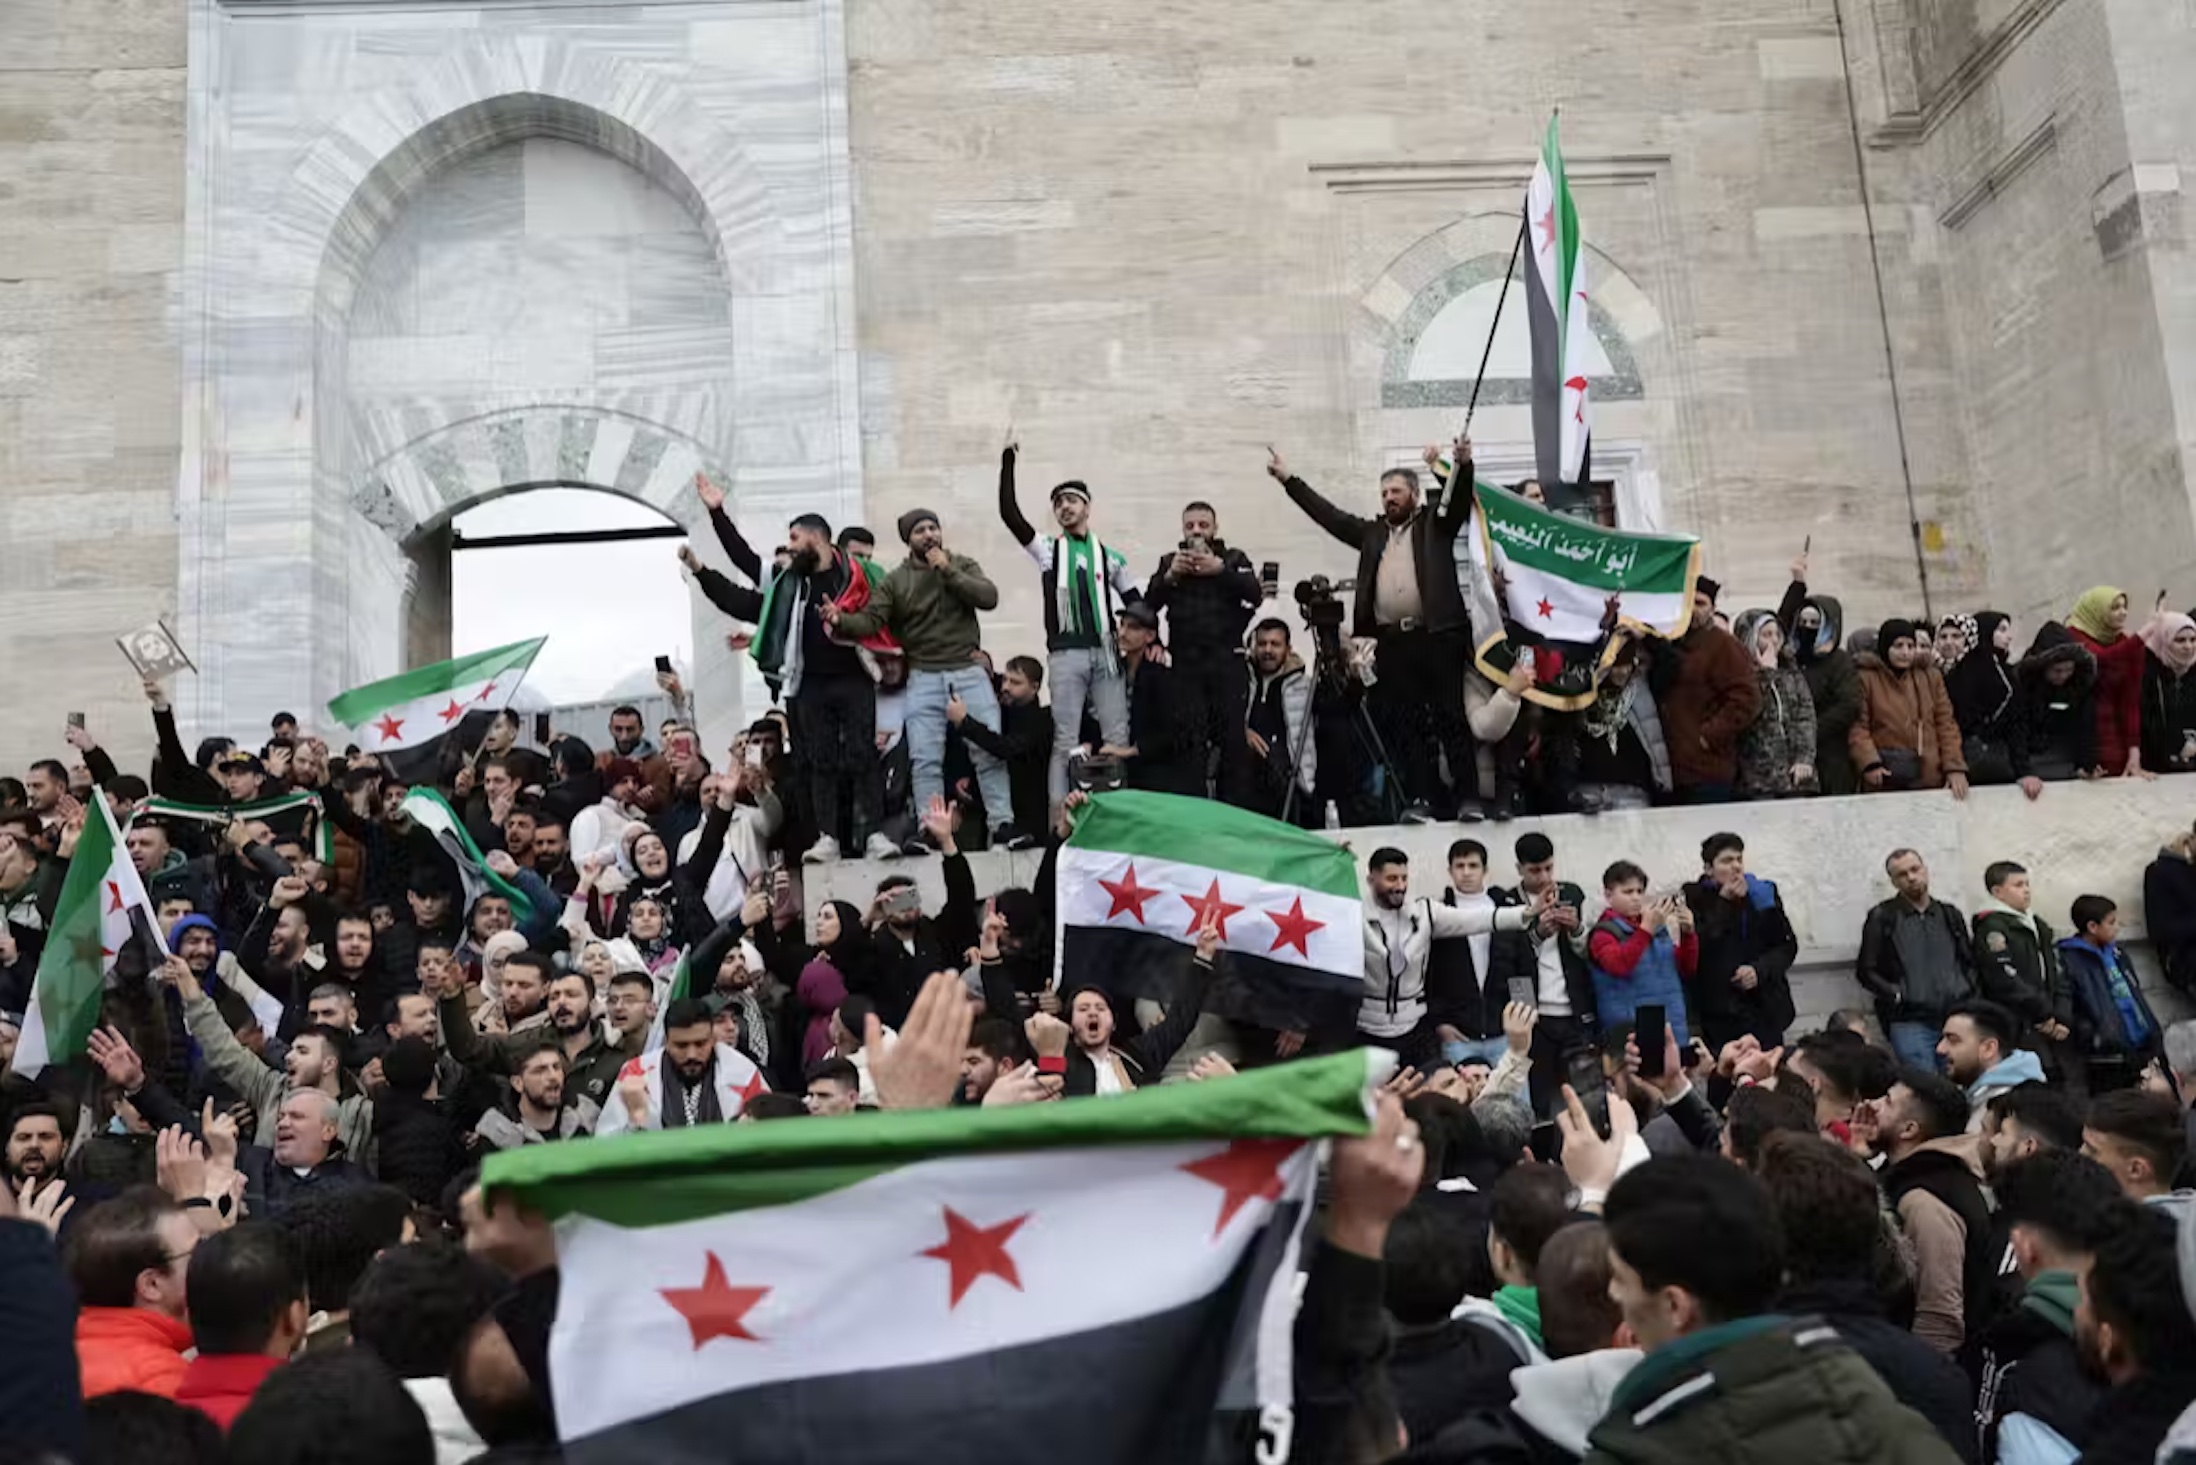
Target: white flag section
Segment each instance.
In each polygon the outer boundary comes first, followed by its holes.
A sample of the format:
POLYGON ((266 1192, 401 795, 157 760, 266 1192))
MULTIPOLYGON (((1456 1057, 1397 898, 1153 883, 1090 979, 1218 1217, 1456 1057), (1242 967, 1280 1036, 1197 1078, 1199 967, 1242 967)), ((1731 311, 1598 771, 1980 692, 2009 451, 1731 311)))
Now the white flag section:
POLYGON ((557 1223, 561 1290, 550 1355, 559 1428, 567 1440, 703 1400, 776 1383, 948 1362, 1103 1329, 1180 1308, 1221 1288, 1278 1203, 1310 1201, 1321 1146, 1317 1141, 1269 1140, 1092 1148, 942 1159, 903 1165, 803 1200, 634 1230, 576 1213, 557 1223))
POLYGON ((1534 423, 1540 475, 1547 486, 1579 484, 1586 461, 1591 431, 1590 386, 1585 367, 1592 358, 1591 312, 1581 230, 1568 183, 1559 138, 1559 119, 1551 119, 1524 204, 1531 255, 1527 280, 1528 309, 1533 341, 1535 402, 1534 423))

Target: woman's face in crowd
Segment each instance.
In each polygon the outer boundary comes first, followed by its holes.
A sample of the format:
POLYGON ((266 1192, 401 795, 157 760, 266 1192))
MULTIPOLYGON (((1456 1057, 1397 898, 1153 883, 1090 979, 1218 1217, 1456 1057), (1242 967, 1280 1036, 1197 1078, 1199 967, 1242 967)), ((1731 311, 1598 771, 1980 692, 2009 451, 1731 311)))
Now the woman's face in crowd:
POLYGON ((1774 664, 1783 646, 1783 636, 1780 624, 1774 618, 1764 617, 1757 625, 1753 636, 1757 658, 1765 665, 1774 664))
POLYGON ((816 919, 816 925, 818 944, 828 946, 839 938, 841 931, 841 924, 837 912, 833 906, 826 904, 819 909, 816 919))
POLYGON ((1958 660, 1964 651, 1961 629, 1956 622, 1948 620, 1938 627, 1935 642, 1936 655, 1940 664, 1948 666, 1958 660))
POLYGON ((670 863, 667 850, 661 837, 653 833, 641 835, 635 842, 634 857, 636 866, 643 876, 652 879, 659 879, 668 872, 670 863))
POLYGON ((2108 612, 2107 620, 2110 627, 2116 631, 2124 629, 2129 617, 2129 601, 2127 595, 2123 594, 2115 598, 2108 612))
POLYGON ((1993 632, 1993 645, 2000 652, 2010 652, 2014 639, 2013 624, 2009 619, 1998 623, 1993 632))
POLYGON ((2171 641, 2172 648, 2177 655, 2184 659, 2196 658, 2196 626, 2184 626, 2176 632, 2171 641))
POLYGON ((582 952, 579 962, 580 967, 595 983, 598 990, 604 989, 613 971, 613 963, 607 947, 602 942, 591 942, 582 952))
POLYGON ((628 932, 637 939, 650 940, 661 938, 664 930, 664 915, 662 907, 656 901, 644 899, 636 902, 631 908, 628 920, 628 932))
POLYGON ((2046 668, 2045 677, 2048 684, 2054 686, 2065 686, 2074 679, 2075 667, 2071 661, 2061 660, 2051 664, 2046 668))
POLYGON ((1892 668, 1902 670, 1911 666, 1915 658, 1915 644, 1910 638, 1900 637, 1884 650, 1885 659, 1892 668))

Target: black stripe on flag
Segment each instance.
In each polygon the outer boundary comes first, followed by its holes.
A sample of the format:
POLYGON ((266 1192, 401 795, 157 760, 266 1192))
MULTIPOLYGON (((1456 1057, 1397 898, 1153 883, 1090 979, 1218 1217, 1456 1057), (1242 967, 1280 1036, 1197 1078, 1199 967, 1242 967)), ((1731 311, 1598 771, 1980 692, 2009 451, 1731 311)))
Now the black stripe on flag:
MULTIPOLYGON (((1220 973, 1206 999, 1207 1009, 1257 1027, 1318 1031, 1353 1019, 1364 992, 1361 975, 1329 973, 1231 950, 1222 957, 1220 973)), ((1168 1006, 1186 993, 1193 948, 1164 935, 1117 926, 1068 926, 1063 935, 1060 968, 1062 993, 1087 984, 1104 988, 1115 1001, 1118 1019, 1128 1003, 1147 998, 1168 1006)))
MULTIPOLYGON (((946 1462, 1043 1460, 1048 1465, 1155 1465, 1203 1460, 1215 1435, 1236 1433, 1239 1422, 1215 1416, 1240 1312, 1263 1299, 1249 1283, 1272 1263, 1253 1245, 1220 1289, 1179 1307, 1129 1322, 984 1354, 926 1364, 780 1382, 718 1395, 565 1442, 565 1458, 575 1465, 724 1465, 942 1465, 946 1462)), ((1269 1237, 1294 1214, 1285 1207, 1266 1229, 1269 1237)), ((1104 1288, 1109 1279, 1092 1275, 1080 1285, 1104 1288)), ((859 1328, 873 1320, 849 1316, 843 1326, 859 1328)))

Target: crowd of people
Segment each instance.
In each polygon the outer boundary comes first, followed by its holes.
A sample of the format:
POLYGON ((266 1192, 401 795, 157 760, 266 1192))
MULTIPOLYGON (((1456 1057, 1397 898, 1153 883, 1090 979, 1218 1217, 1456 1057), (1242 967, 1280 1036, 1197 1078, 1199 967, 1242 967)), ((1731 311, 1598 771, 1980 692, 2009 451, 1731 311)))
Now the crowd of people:
MULTIPOLYGON (((265 738, 183 745, 162 685, 147 682, 157 752, 147 778, 122 773, 89 728, 0 792, 0 1245, 0 1461, 557 1459, 549 1338, 558 1276, 547 1226, 478 1183, 488 1153, 725 1122, 822 1121, 864 1110, 1074 1101, 1370 1045, 1396 1054, 1372 1136, 1336 1142, 1297 1327, 1297 1418, 1275 1460, 1567 1460, 2146 1461, 2195 1432, 2196 1190, 2183 1188, 2196 1121, 2196 1024, 2160 1020, 2101 894, 2038 911, 2027 869, 1993 862, 1974 913, 1939 899, 1919 853, 1888 852, 1885 897, 1854 936, 1862 1009, 1801 1034, 1790 974, 1799 946, 1778 889, 1735 831, 1707 839, 1696 871, 1609 865, 1592 894, 1537 829, 1502 850, 1463 836, 1437 873, 1384 846, 1367 858, 1362 1005, 1278 1027, 1207 925, 1191 940, 1185 987, 1162 1003, 1053 982, 1057 852, 1083 802, 1119 785, 1232 801, 1278 817, 1485 815, 1849 791, 2179 771, 2196 749, 2196 701, 2181 697, 2196 625, 2163 613, 2131 634, 2125 595, 2094 591, 2019 660, 2004 616, 1885 623, 1872 649, 1846 650, 1837 601, 1809 594, 1800 563, 1783 606, 1717 623, 1712 584, 1680 639, 1621 637, 1595 705, 1555 714, 1473 667, 1457 500, 1425 506, 1413 473, 1383 478, 1378 515, 1350 516, 1272 462, 1289 496, 1360 553, 1350 643, 1307 664, 1265 605, 1276 587, 1195 503, 1146 583, 1094 532, 1088 485, 1053 489, 1054 534, 1021 517, 1012 445, 1001 458, 1000 511, 1041 577, 1049 655, 990 670, 977 625, 998 587, 924 509, 900 517, 906 559, 880 572, 860 536, 803 515, 767 571, 705 482, 699 488, 742 583, 688 558, 710 600, 744 623, 781 703, 711 761, 691 724, 614 711, 601 749, 572 734, 529 748, 512 713, 488 715, 435 774, 491 881, 407 813, 396 769, 278 715, 265 738), (62 886, 95 799, 111 806, 169 955, 114 969, 86 1055, 24 1075, 11 1066, 62 886), (851 853, 941 860, 942 903, 897 870, 862 904, 804 899, 804 867, 851 853), (1033 884, 979 896, 970 849, 1042 845, 1033 884)), ((2148 870, 2143 918, 2174 986, 2196 990, 2196 830, 2171 838, 2148 870)))

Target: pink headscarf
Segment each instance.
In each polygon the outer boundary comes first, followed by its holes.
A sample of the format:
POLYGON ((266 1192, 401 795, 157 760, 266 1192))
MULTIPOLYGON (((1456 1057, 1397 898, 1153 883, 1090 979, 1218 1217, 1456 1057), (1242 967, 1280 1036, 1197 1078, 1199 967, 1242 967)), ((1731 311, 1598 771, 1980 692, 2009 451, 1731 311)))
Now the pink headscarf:
POLYGON ((2173 646, 2174 639, 2181 631, 2196 625, 2189 615, 2177 612, 2159 612, 2143 629, 2144 639, 2151 653, 2177 677, 2186 675, 2196 663, 2196 650, 2184 655, 2173 646))
POLYGON ((796 995, 808 1014, 802 1042, 802 1062, 804 1070, 830 1054, 832 1049, 830 1026, 832 1016, 849 995, 843 975, 830 961, 819 955, 804 966, 796 984, 796 995))

